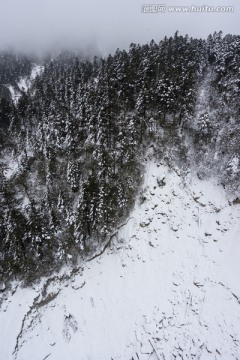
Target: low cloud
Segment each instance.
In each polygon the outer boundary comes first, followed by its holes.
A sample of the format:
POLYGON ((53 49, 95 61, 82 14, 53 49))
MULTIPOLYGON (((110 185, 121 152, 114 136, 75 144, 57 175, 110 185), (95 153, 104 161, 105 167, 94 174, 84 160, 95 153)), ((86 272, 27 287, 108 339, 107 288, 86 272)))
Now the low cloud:
MULTIPOLYGON (((208 0, 209 4, 204 3, 204 5, 216 6, 234 6, 234 12, 212 13, 205 12, 197 13, 191 12, 187 13, 183 12, 145 13, 141 11, 143 4, 151 4, 151 0, 85 0, 87 1, 77 0, 0 0, 0 12, 1 16, 0 29, 0 48, 13 47, 25 51, 42 51, 54 48, 59 49, 84 49, 91 52, 101 52, 105 54, 118 48, 127 48, 131 42, 143 43, 153 39, 158 42, 166 35, 173 35, 175 31, 179 30, 181 34, 196 37, 205 37, 210 33, 221 30, 225 33, 240 34, 239 20, 240 6, 235 0, 217 0, 208 0)), ((188 0, 168 0, 166 5, 191 6, 192 2, 188 0)), ((196 0, 196 6, 203 5, 200 0, 196 0)), ((165 4, 161 0, 153 4, 165 4)))

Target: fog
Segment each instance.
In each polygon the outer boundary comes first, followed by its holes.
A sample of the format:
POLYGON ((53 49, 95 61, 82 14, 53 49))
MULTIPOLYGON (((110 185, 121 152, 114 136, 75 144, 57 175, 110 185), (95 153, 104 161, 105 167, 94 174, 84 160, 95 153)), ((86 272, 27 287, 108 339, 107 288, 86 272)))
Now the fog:
POLYGON ((91 53, 99 52, 106 54, 113 51, 117 48, 127 48, 131 42, 140 43, 148 42, 153 38, 157 43, 166 35, 173 35, 177 29, 183 35, 188 34, 189 36, 206 38, 209 33, 221 30, 225 33, 240 34, 240 24, 239 20, 240 10, 240 3, 236 0, 207 0, 206 2, 186 0, 166 0, 155 2, 148 0, 69 0, 0 0, 0 48, 12 47, 24 51, 35 51, 40 52, 51 49, 83 49, 91 53), (141 11, 143 4, 162 4, 183 6, 184 5, 234 6, 234 12, 214 13, 205 12, 197 13, 171 13, 167 11, 163 13, 145 13, 141 11))

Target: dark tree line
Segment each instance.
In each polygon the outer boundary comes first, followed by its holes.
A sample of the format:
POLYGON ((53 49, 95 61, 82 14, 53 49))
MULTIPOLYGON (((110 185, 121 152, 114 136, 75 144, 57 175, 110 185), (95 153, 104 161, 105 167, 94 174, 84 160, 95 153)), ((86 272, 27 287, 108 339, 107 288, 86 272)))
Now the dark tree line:
MULTIPOLYGON (((119 50, 105 58, 84 59, 75 53, 44 60, 44 72, 35 79, 30 89, 23 93, 16 104, 2 96, 0 106, 1 134, 6 138, 2 141, 0 179, 1 183, 0 244, 0 275, 4 278, 42 273, 66 262, 75 261, 79 255, 83 256, 111 233, 114 227, 128 215, 140 184, 142 171, 141 164, 146 146, 155 142, 160 153, 164 153, 164 146, 178 138, 178 154, 186 151, 177 134, 192 130, 191 123, 195 108, 199 84, 210 67, 213 73, 212 86, 220 94, 225 102, 230 95, 229 106, 238 115, 239 107, 237 100, 239 93, 239 37, 229 36, 223 37, 216 33, 205 40, 194 39, 176 34, 172 37, 165 38, 158 44, 153 41, 145 45, 131 44, 128 51, 119 50), (160 142, 158 134, 160 128, 164 129, 170 141, 166 137, 160 142)), ((27 58, 21 59, 19 67, 14 67, 5 53, 0 62, 0 78, 3 83, 8 75, 8 83, 17 82, 23 74, 28 75, 32 65, 27 58)))

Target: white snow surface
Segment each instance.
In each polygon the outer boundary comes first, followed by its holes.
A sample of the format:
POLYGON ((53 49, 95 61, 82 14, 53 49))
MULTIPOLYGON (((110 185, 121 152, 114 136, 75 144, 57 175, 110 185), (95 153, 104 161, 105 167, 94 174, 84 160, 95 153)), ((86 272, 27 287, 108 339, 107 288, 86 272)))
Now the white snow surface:
POLYGON ((44 68, 44 66, 35 64, 32 69, 30 77, 31 80, 33 80, 39 75, 43 72, 44 68))
POLYGON ((113 360, 200 359, 204 360, 213 359, 235 360, 240 358, 240 267, 239 263, 240 247, 240 206, 229 203, 225 196, 224 189, 212 180, 204 181, 189 175, 185 180, 175 171, 153 159, 147 161, 143 190, 145 201, 137 200, 129 218, 112 239, 110 245, 102 254, 87 262, 75 272, 65 268, 62 272, 40 282, 31 288, 22 288, 16 282, 8 294, 4 293, 0 311, 0 360, 6 360, 113 360))

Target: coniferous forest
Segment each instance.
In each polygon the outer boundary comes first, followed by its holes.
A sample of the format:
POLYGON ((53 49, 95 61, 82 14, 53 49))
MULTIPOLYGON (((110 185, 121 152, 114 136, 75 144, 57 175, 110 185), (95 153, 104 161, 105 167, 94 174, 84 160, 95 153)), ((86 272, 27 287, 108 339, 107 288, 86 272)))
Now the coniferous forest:
POLYGON ((122 223, 133 207, 143 174, 143 165, 147 147, 152 147, 157 158, 164 161, 172 167, 177 166, 184 177, 192 170, 202 179, 215 175, 234 201, 239 201, 240 147, 240 36, 230 35, 223 36, 221 32, 211 35, 205 40, 181 36, 176 32, 173 37, 166 37, 158 43, 152 41, 146 45, 131 44, 128 51, 118 49, 115 53, 103 58, 82 56, 76 53, 64 52, 54 56, 49 55, 40 60, 29 56, 8 51, 0 52, 0 276, 0 280, 23 278, 29 281, 58 268, 63 264, 75 263, 80 257, 84 258, 100 245, 104 243, 118 225, 122 223), (18 85, 22 78, 29 79, 36 62, 43 69, 27 89, 18 85), (18 99, 14 100, 11 95, 10 87, 18 93, 18 99))

